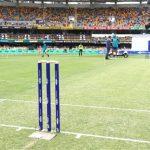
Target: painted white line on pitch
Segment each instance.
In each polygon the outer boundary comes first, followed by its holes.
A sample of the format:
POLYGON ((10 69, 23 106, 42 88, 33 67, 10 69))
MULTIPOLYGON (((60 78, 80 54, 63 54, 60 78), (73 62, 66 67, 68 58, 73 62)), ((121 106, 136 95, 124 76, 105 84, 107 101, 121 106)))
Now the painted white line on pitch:
POLYGON ((22 127, 20 127, 15 130, 17 131, 21 131, 22 129, 22 127))
POLYGON ((60 104, 63 106, 67 106, 76 107, 89 108, 102 109, 116 110, 125 111, 130 111, 134 112, 132 111, 139 112, 143 112, 150 113, 150 110, 136 109, 123 108, 111 107, 95 106, 82 105, 78 105, 66 104, 60 104))
POLYGON ((33 103, 34 104, 38 102, 24 100, 20 100, 8 99, 0 99, 1 102, 1 100, 4 101, 16 102, 27 103, 33 103))
POLYGON ((79 133, 71 132, 63 131, 60 133, 69 134, 76 135, 80 134, 80 136, 91 137, 99 138, 104 139, 112 140, 123 141, 129 142, 140 143, 150 144, 150 141, 140 140, 142 139, 136 140, 138 139, 123 138, 116 137, 106 136, 97 135, 93 134, 89 134, 79 133))
MULTIPOLYGON (((76 132, 62 131, 60 132, 63 134, 74 135, 79 138, 82 136, 87 137, 91 137, 103 139, 110 140, 122 141, 129 142, 137 143, 150 144, 150 141, 143 140, 141 139, 137 139, 123 138, 109 136, 105 136, 92 134, 80 133, 76 132)), ((0 124, 1 127, 16 128, 20 128, 28 130, 34 130, 36 129, 32 127, 28 127, 22 126, 12 125, 0 124)))
MULTIPOLYGON (((87 108, 102 109, 112 110, 119 111, 126 111, 137 112, 141 112, 150 113, 150 110, 146 109, 137 109, 123 108, 111 107, 97 106, 86 105, 82 105, 68 104, 59 104, 62 106, 77 107, 83 108, 87 108)), ((31 101, 21 100, 4 99, 0 99, 0 100, 7 101, 15 102, 28 103, 34 103, 34 104, 38 102, 31 101)), ((42 103, 47 103, 45 102, 44 102, 42 103)), ((54 104, 53 102, 52 104, 54 104)))
POLYGON ((78 139, 81 137, 81 134, 77 134, 75 138, 78 139))
POLYGON ((0 99, 0 103, 5 101, 6 100, 0 99))
POLYGON ((19 129, 19 128, 23 129, 32 130, 37 130, 35 128, 31 127, 27 127, 14 125, 1 124, 0 125, 2 127, 15 128, 19 129))

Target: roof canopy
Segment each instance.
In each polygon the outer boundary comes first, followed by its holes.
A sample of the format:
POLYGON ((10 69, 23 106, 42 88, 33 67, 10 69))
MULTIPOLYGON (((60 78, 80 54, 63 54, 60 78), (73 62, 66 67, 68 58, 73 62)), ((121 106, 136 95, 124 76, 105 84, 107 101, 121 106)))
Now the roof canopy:
POLYGON ((140 5, 150 6, 148 5, 147 4, 147 0, 0 0, 0 4, 3 6, 7 5, 8 3, 12 6, 14 4, 19 4, 23 6, 25 5, 26 6, 35 7, 36 5, 40 5, 46 7, 113 7, 115 5, 119 7, 123 6, 128 7, 136 7, 140 5), (29 4, 31 5, 28 5, 29 4), (41 5, 42 4, 44 5, 41 5))

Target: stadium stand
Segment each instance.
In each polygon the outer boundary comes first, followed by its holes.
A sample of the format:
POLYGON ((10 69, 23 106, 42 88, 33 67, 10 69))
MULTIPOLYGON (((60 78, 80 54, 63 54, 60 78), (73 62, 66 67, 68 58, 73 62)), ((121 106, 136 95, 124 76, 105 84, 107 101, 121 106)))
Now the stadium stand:
POLYGON ((23 26, 37 26, 58 27, 95 27, 104 28, 108 27, 113 28, 129 28, 136 27, 145 28, 146 23, 149 17, 148 8, 145 7, 141 8, 120 8, 116 9, 110 8, 80 8, 76 9, 72 8, 45 8, 43 12, 43 8, 18 7, 0 7, 0 25, 13 26, 18 26, 16 25, 23 26), (68 17, 72 17, 75 19, 73 20, 72 20, 68 17))
MULTIPOLYGON (((132 34, 142 34, 146 32, 150 32, 150 30, 146 30, 149 26, 149 5, 142 3, 146 0, 142 0, 138 5, 126 5, 122 6, 118 4, 111 5, 107 6, 106 1, 104 5, 99 0, 98 7, 95 0, 88 7, 84 7, 87 5, 81 3, 81 7, 78 5, 70 7, 63 1, 64 7, 61 7, 62 5, 61 3, 52 5, 47 4, 46 1, 38 6, 36 5, 36 1, 10 1, 9 5, 4 5, 6 4, 6 0, 4 2, 0 2, 0 43, 2 47, 5 46, 12 48, 15 47, 27 47, 27 49, 37 48, 38 46, 44 44, 42 43, 46 41, 50 47, 66 47, 70 49, 77 46, 82 43, 87 47, 105 47, 105 43, 108 35, 117 34, 120 42, 120 47, 127 47, 131 48, 132 38, 132 34), (99 34, 99 37, 94 35, 99 34), (121 36, 119 34, 125 34, 121 36), (56 7, 59 5, 60 7, 56 7)), ((122 0, 118 0, 117 3, 122 2, 122 0)))

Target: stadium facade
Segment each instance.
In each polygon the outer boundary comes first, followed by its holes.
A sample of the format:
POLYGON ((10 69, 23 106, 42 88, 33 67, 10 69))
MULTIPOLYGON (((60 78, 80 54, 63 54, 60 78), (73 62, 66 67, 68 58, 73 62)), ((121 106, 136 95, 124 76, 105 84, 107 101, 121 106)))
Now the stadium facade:
POLYGON ((65 46, 71 48, 76 46, 80 43, 84 43, 85 46, 105 46, 106 37, 105 34, 121 34, 120 39, 121 47, 131 47, 132 39, 130 35, 135 34, 141 34, 150 33, 150 30, 146 30, 145 27, 148 23, 148 19, 150 18, 150 5, 147 4, 147 0, 129 0, 127 1, 119 0, 65 0, 27 0, 29 1, 24 0, 0 0, 0 13, 1 11, 0 20, 0 42, 1 46, 8 45, 12 45, 16 46, 18 45, 27 46, 31 49, 34 49, 45 41, 52 46, 65 46), (100 35, 97 37, 94 35, 100 35))

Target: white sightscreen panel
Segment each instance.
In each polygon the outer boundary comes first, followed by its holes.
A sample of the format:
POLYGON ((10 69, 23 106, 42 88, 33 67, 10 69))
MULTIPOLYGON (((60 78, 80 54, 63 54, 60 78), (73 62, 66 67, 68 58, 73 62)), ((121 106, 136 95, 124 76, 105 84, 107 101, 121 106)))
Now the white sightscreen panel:
POLYGON ((148 49, 148 41, 150 41, 150 35, 133 35, 132 42, 132 50, 135 51, 147 51, 148 49))

